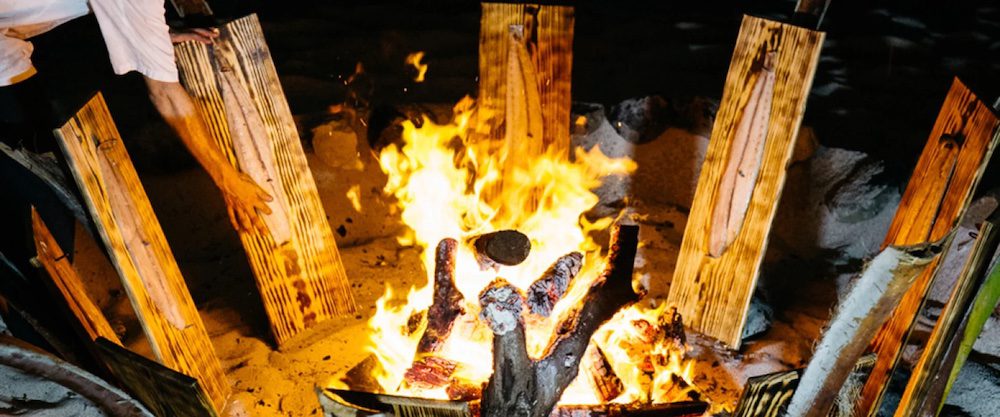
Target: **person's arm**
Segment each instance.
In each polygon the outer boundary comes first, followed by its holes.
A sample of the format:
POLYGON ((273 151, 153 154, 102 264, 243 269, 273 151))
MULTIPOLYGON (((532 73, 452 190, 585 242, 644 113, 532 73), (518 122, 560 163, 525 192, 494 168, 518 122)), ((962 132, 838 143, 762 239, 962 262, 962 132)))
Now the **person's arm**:
POLYGON ((249 177, 232 166, 212 140, 206 125, 186 90, 178 82, 166 82, 144 77, 149 91, 150 98, 157 110, 176 133, 187 148, 206 171, 222 192, 234 227, 243 230, 254 228, 264 230, 265 226, 255 209, 269 215, 271 211, 266 202, 273 199, 249 177))

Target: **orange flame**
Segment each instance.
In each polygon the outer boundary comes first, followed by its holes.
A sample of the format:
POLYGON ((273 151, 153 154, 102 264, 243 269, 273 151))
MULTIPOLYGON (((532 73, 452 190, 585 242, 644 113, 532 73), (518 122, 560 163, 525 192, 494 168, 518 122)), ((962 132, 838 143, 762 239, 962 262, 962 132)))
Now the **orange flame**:
POLYGON ((413 66, 417 70, 417 74, 414 80, 417 83, 422 83, 425 79, 425 75, 429 67, 428 65, 421 62, 425 54, 423 51, 417 51, 419 52, 412 53, 407 56, 405 60, 405 64, 413 66))
MULTIPOLYGON (((600 185, 602 177, 631 173, 637 166, 632 160, 607 158, 596 146, 590 152, 577 149, 571 160, 552 149, 540 155, 512 155, 517 161, 504 161, 505 155, 491 150, 487 141, 475 140, 481 132, 473 101, 467 97, 455 105, 453 122, 441 126, 426 118, 418 125, 411 120, 403 123, 403 144, 387 146, 379 155, 380 166, 389 175, 385 191, 396 197, 407 231, 398 238, 401 244, 420 247, 429 283, 433 282, 434 247, 443 238, 463 239, 496 230, 515 229, 530 237, 532 250, 522 265, 500 267, 499 271, 481 269, 471 248, 460 244, 456 262, 455 284, 464 297, 466 313, 457 320, 448 339, 434 355, 458 363, 455 371, 450 377, 478 387, 492 375, 491 346, 492 333, 478 320, 477 294, 498 275, 524 290, 560 256, 575 251, 585 254, 582 269, 548 318, 528 316, 525 327, 530 356, 541 357, 560 316, 580 301, 605 264, 598 245, 589 236, 606 231, 612 223, 611 217, 589 222, 583 214, 596 205, 599 199, 591 190, 600 185), (496 190, 502 166, 504 171, 503 188, 496 190)), ((633 322, 657 323, 662 310, 634 306, 620 312, 593 336, 627 389, 616 402, 655 402, 664 398, 665 383, 677 377, 691 383, 690 363, 684 363, 684 348, 650 341, 638 342, 633 322), (640 370, 633 364, 645 359, 651 363, 649 373, 640 370)), ((369 348, 380 364, 373 375, 387 392, 403 395, 448 399, 445 387, 430 389, 416 388, 403 384, 404 374, 413 362, 418 342, 427 324, 424 314, 432 302, 432 284, 410 289, 403 302, 390 287, 378 302, 376 314, 369 320, 370 338, 369 348)), ((565 393, 561 403, 592 404, 600 402, 593 388, 577 380, 565 393)))

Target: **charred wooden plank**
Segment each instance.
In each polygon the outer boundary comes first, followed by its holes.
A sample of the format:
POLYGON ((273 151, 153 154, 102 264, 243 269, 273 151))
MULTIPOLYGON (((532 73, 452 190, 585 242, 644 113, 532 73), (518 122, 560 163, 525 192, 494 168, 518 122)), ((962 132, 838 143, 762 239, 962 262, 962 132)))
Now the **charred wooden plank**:
POLYGON ((889 247, 885 249, 869 263, 859 279, 843 302, 838 306, 836 315, 832 319, 800 381, 787 411, 788 417, 826 417, 834 405, 835 397, 828 394, 840 390, 849 376, 852 367, 863 354, 872 336, 888 318, 892 309, 917 277, 940 255, 943 242, 901 248, 889 247))
MULTIPOLYGON (((289 108, 256 15, 250 15, 220 26, 220 35, 210 47, 193 41, 175 45, 181 81, 192 96, 205 119, 214 140, 235 167, 263 174, 275 182, 274 200, 285 210, 290 231, 286 244, 284 234, 255 230, 239 232, 263 300, 273 334, 278 344, 324 320, 354 314, 356 307, 331 228, 328 223, 289 108), (229 86, 232 98, 243 92, 253 99, 253 105, 234 108, 226 96, 223 86, 229 86), (239 158, 239 137, 251 142, 249 158, 239 158), (256 115, 267 132, 259 136, 256 115), (243 121, 230 119, 230 114, 247 116, 243 121), (247 164, 257 157, 259 163, 255 169, 247 164), (233 70, 227 74, 220 70, 225 66, 231 66, 233 70), (252 126, 243 126, 248 119, 252 126)), ((269 228, 282 229, 279 222, 268 222, 269 228)))
POLYGON ((594 332, 622 308, 638 300, 642 294, 633 289, 632 279, 633 265, 638 244, 638 225, 621 225, 614 230, 607 268, 592 285, 578 309, 565 316, 556 327, 557 331, 541 359, 532 360, 527 353, 522 312, 524 305, 524 297, 517 288, 501 279, 494 281, 480 294, 481 316, 493 332, 494 372, 484 390, 481 410, 484 417, 513 415, 535 417, 546 417, 551 413, 563 391, 578 376, 580 362, 594 332))
POLYGON ((522 263, 530 253, 531 245, 530 239, 522 233, 515 230, 502 230, 477 236, 472 239, 472 244, 475 250, 476 258, 482 269, 494 269, 499 265, 512 266, 522 263))
MULTIPOLYGON (((512 57, 519 61, 515 64, 522 68, 529 68, 534 74, 535 86, 524 86, 535 90, 538 97, 541 120, 540 137, 534 138, 539 142, 535 152, 552 147, 565 157, 569 156, 569 136, 571 96, 572 50, 574 31, 574 8, 569 6, 505 3, 488 3, 482 3, 482 14, 479 41, 479 83, 478 105, 482 115, 490 115, 491 119, 482 121, 490 126, 488 137, 484 138, 502 146, 507 136, 506 126, 509 72, 512 57), (520 42, 531 65, 524 65, 524 58, 517 58, 521 53, 516 51, 512 54, 511 42, 520 42), (511 36, 510 26, 521 26, 520 40, 511 36)), ((523 137, 515 139, 524 141, 523 137)))
POLYGON ((102 312, 90 297, 76 272, 69 263, 69 259, 58 244, 34 207, 32 207, 32 225, 37 256, 50 279, 49 283, 64 298, 69 309, 75 318, 79 329, 92 341, 102 337, 114 343, 121 344, 116 334, 102 312))
POLYGON ((229 392, 229 385, 198 312, 158 222, 101 95, 97 94, 70 120, 55 132, 77 184, 109 255, 121 279, 155 355, 165 366, 198 379, 216 407, 222 410, 229 392))
POLYGON ((157 416, 214 417, 218 415, 210 400, 199 385, 198 380, 172 370, 133 352, 107 339, 99 338, 96 342, 98 350, 114 376, 125 388, 131 392, 157 416))
MULTIPOLYGON (((749 378, 733 413, 732 417, 784 417, 786 408, 800 385, 803 370, 797 369, 758 376, 749 378)), ((838 407, 850 407, 862 383, 869 373, 875 361, 874 354, 869 354, 858 360, 851 371, 849 381, 854 385, 846 385, 837 391, 838 407)), ((837 417, 845 415, 835 408, 828 413, 826 417, 837 417)))
POLYGON ((676 306, 690 327, 723 342, 731 348, 738 348, 752 293, 760 272, 760 266, 784 182, 819 55, 824 33, 754 17, 746 16, 743 21, 727 77, 721 106, 717 115, 703 169, 698 184, 667 302, 676 306), (712 245, 712 231, 724 231, 722 245, 712 245), (742 168, 757 173, 755 182, 740 176, 742 168), (773 70, 765 70, 764 64, 772 53, 773 70), (738 131, 747 131, 741 138, 745 146, 733 146, 738 140, 738 131), (773 90, 773 102, 768 106, 766 90, 773 90), (727 219, 725 224, 712 222, 715 217, 727 219), (773 88, 767 86, 772 72, 773 88), (726 182, 726 178, 741 180, 726 182))
MULTIPOLYGON (((909 183, 904 193, 883 245, 907 245, 919 242, 940 240, 957 224, 964 214, 1000 137, 997 127, 1000 122, 992 110, 956 78, 953 82, 909 183)), ((863 391, 855 412, 856 416, 872 416, 876 413, 892 373, 898 363, 902 348, 910 332, 940 262, 935 260, 916 280, 872 341, 869 349, 878 354, 878 361, 863 391)))
POLYGON ((455 266, 458 244, 454 239, 447 238, 440 241, 435 251, 435 264, 433 302, 428 310, 427 319, 427 327, 418 344, 417 355, 433 352, 439 349, 447 338, 456 319, 465 312, 463 304, 464 298, 455 285, 455 266))
POLYGON ((923 410, 937 412, 943 401, 943 397, 930 394, 933 386, 938 380, 947 380, 952 370, 947 366, 947 357, 953 340, 960 340, 959 331, 963 320, 971 311, 976 293, 986 280, 990 264, 1000 242, 997 226, 1000 225, 1000 215, 995 214, 991 218, 983 222, 979 229, 977 238, 946 305, 932 332, 920 358, 912 373, 895 413, 895 417, 914 417, 924 415, 923 410))
POLYGON ((426 356, 413 362, 410 368, 404 373, 404 382, 407 386, 427 389, 448 386, 451 380, 451 376, 454 372, 457 366, 456 362, 443 358, 431 356, 426 356))
POLYGON ((582 267, 583 255, 577 251, 558 258, 543 275, 543 276, 531 284, 527 292, 527 302, 531 313, 545 317, 549 316, 557 303, 569 288, 570 283, 582 267))

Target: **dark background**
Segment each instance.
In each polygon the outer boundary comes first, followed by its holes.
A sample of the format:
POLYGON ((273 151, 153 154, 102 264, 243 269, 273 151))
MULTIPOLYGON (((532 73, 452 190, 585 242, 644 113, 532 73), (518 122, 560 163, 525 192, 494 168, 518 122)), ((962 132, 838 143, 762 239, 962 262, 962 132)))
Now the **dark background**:
MULTIPOLYGON (((1000 2, 992 1, 832 1, 820 29, 828 33, 803 123, 814 127, 822 144, 868 152, 886 161, 891 174, 905 180, 916 161, 954 75, 959 77, 990 105, 1000 93, 1000 2)), ((345 93, 344 80, 354 72, 356 62, 361 62, 374 88, 375 103, 452 102, 476 91, 477 56, 480 7, 477 1, 265 1, 211 0, 217 16, 239 16, 252 10, 258 13, 294 114, 320 113, 329 105, 343 101, 345 93), (419 85, 409 80, 414 73, 402 64, 407 53, 426 50, 427 81, 419 85)), ((796 2, 761 0, 709 2, 650 1, 574 1, 576 13, 573 79, 573 101, 597 102, 609 107, 627 98, 657 94, 670 98, 701 96, 719 99, 741 17, 745 13, 789 22, 796 2)))

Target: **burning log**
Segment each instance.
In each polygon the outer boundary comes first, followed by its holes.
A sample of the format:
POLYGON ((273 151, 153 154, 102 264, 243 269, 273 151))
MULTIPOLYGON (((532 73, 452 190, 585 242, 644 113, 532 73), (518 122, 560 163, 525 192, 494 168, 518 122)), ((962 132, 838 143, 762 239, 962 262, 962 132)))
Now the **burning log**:
POLYGON ((464 298, 455 285, 454 277, 458 242, 453 239, 447 238, 440 241, 436 249, 435 262, 435 276, 433 302, 428 311, 427 318, 428 322, 427 327, 418 345, 418 354, 433 352, 438 350, 449 334, 456 318, 465 312, 462 302, 464 298))
POLYGON ((602 350, 595 344, 591 343, 585 354, 586 360, 590 365, 585 368, 585 373, 589 376, 602 403, 608 402, 620 396, 624 391, 624 386, 621 380, 614 371, 602 350))
POLYGON ((451 375, 453 374, 457 366, 455 362, 439 357, 429 356, 420 359, 413 363, 411 367, 407 370, 404 376, 404 381, 408 386, 423 388, 434 388, 444 386, 449 384, 451 375))
POLYGON ((582 265, 583 255, 576 251, 558 258, 542 277, 530 285, 527 296, 527 300, 531 313, 546 317, 550 315, 555 305, 565 293, 571 281, 579 272, 582 265))
POLYGON ((490 269, 497 269, 498 265, 514 266, 524 261, 530 253, 531 243, 528 237, 522 233, 514 230, 502 230, 477 236, 471 239, 476 255, 476 259, 483 270, 490 269))
POLYGON ((562 393, 579 372, 579 364, 594 332, 620 309, 638 300, 642 296, 633 289, 631 276, 638 242, 638 226, 622 225, 614 232, 607 268, 591 287, 579 309, 563 319, 557 327, 557 333, 546 351, 546 356, 532 361, 527 352, 524 325, 521 314, 524 306, 524 297, 519 290, 502 279, 497 279, 480 293, 481 317, 494 333, 493 347, 494 371, 483 393, 482 417, 505 416, 546 417, 550 414, 562 393))

